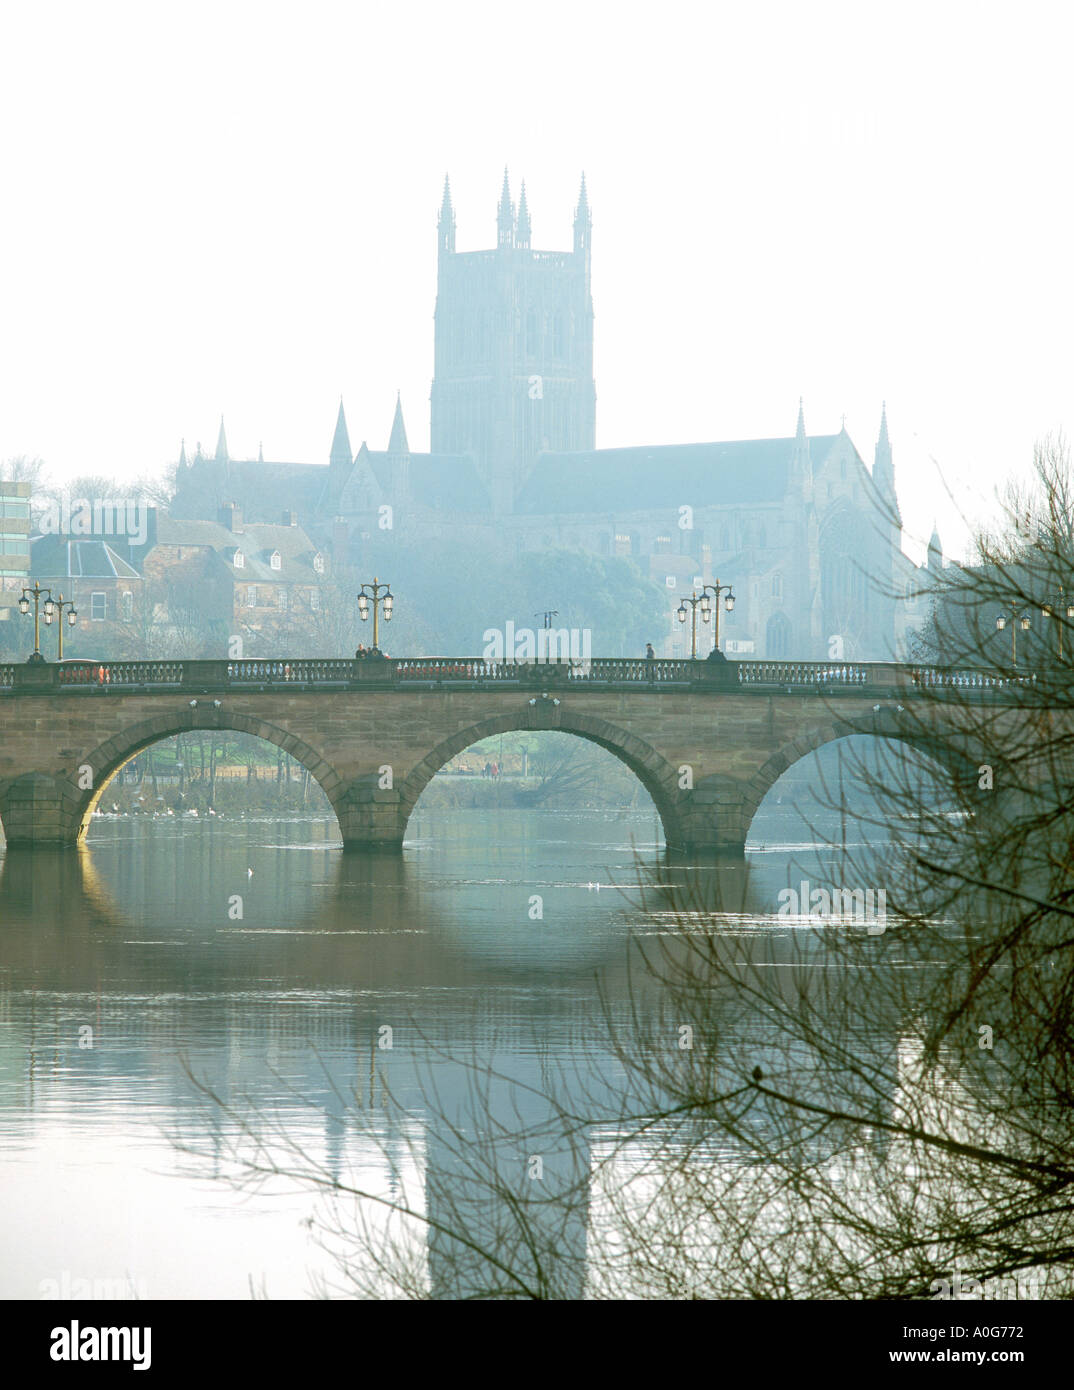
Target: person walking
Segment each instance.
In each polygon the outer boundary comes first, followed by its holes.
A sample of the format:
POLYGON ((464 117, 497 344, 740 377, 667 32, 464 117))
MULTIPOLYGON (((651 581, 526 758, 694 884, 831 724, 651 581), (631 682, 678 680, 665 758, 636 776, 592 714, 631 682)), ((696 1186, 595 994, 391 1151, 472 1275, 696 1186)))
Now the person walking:
POLYGON ((651 641, 646 644, 646 649, 645 656, 647 660, 654 660, 656 655, 651 641))

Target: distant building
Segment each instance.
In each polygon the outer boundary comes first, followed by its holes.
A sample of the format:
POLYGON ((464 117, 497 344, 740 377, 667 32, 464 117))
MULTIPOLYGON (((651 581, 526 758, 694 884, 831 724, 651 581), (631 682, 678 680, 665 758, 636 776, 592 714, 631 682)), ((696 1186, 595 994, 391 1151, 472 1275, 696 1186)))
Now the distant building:
POLYGON ((0 482, 0 577, 7 579, 24 579, 28 577, 30 565, 30 484, 26 482, 0 482))
POLYGON ((234 502, 250 522, 264 522, 292 509, 316 542, 339 553, 388 528, 403 541, 446 536, 509 560, 524 551, 567 545, 597 554, 629 556, 669 590, 667 653, 683 652, 688 639, 670 617, 685 592, 715 579, 735 585, 736 609, 721 618, 721 643, 732 655, 807 659, 891 657, 901 637, 895 609, 908 583, 886 410, 882 410, 871 472, 846 431, 808 437, 801 402, 794 434, 774 439, 596 449, 591 292, 592 220, 584 178, 576 208, 571 251, 534 250, 525 187, 515 208, 506 174, 496 214, 496 248, 463 253, 456 249, 454 209, 446 180, 438 222, 438 276, 431 403, 431 453, 411 451, 398 398, 386 450, 352 449, 341 401, 327 465, 231 460, 222 421, 214 456, 180 454, 173 517, 209 519, 234 502))
MULTIPOLYGON (((32 538, 31 568, 34 580, 50 590, 53 598, 74 602, 78 622, 74 629, 65 629, 65 655, 94 657, 121 649, 141 616, 143 580, 137 569, 120 552, 125 542, 119 541, 120 550, 100 538, 52 534, 32 538)), ((42 619, 41 650, 49 660, 57 654, 55 639, 49 635, 49 628, 55 629, 55 624, 46 625, 42 619)))
POLYGON ((269 634, 299 622, 320 610, 322 588, 327 570, 327 559, 298 524, 293 511, 277 523, 244 523, 241 508, 232 505, 222 508, 216 521, 178 519, 155 511, 150 514, 146 543, 140 561, 152 608, 152 621, 159 626, 214 628, 225 635, 269 634))
MULTIPOLYGON (((0 482, 0 623, 11 623, 21 616, 17 607, 23 586, 29 580, 30 564, 30 484, 26 482, 0 482)), ((0 634, 0 645, 8 648, 17 641, 15 627, 6 627, 0 634)))

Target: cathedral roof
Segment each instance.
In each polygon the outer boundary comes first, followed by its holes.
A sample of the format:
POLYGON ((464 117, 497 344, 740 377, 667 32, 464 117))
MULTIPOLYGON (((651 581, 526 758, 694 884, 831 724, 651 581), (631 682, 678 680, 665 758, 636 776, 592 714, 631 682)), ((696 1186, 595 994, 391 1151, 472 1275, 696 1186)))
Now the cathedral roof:
MULTIPOLYGON (((516 502, 516 511, 530 515, 576 513, 595 514, 624 511, 647 511, 688 503, 694 507, 782 502, 787 494, 795 439, 785 438, 675 445, 632 447, 540 455, 516 502)), ((810 436, 810 449, 815 462, 819 462, 838 441, 839 436, 810 436)))
POLYGON ((204 468, 197 472, 194 465, 179 488, 171 509, 173 517, 177 518, 217 507, 225 502, 234 501, 240 504, 248 521, 277 523, 284 511, 294 511, 303 516, 316 515, 330 473, 327 465, 230 460, 225 477, 204 468))
MULTIPOLYGON (((417 505, 428 509, 473 513, 490 512, 491 499, 470 455, 429 454, 413 453, 409 455, 409 483, 410 493, 417 505)), ((399 458, 387 452, 368 451, 368 459, 377 481, 386 492, 391 492, 394 473, 399 465, 399 458)))

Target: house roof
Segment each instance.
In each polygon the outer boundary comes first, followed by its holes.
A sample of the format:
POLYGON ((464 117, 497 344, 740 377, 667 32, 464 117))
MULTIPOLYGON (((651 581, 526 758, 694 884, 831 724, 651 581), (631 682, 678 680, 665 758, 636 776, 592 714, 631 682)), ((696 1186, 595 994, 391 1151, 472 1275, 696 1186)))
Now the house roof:
POLYGON ((320 552, 301 527, 262 523, 245 523, 241 532, 235 532, 218 522, 179 519, 161 513, 158 518, 156 547, 201 547, 212 551, 232 574, 241 574, 246 581, 318 584, 322 577, 314 568, 314 558, 320 552), (233 564, 236 550, 242 550, 245 563, 240 570, 233 564), (271 557, 274 552, 280 553, 281 565, 279 569, 272 568, 271 557))
POLYGON ((38 575, 49 578, 140 578, 139 572, 105 542, 98 539, 48 534, 31 538, 31 569, 38 575))
MULTIPOLYGON (((531 515, 573 513, 596 514, 617 510, 644 511, 667 507, 670 499, 696 507, 710 505, 757 504, 782 501, 786 494, 795 440, 791 438, 621 448, 540 455, 517 500, 516 511, 531 515)), ((810 436, 810 452, 815 467, 830 451, 840 436, 810 436)))

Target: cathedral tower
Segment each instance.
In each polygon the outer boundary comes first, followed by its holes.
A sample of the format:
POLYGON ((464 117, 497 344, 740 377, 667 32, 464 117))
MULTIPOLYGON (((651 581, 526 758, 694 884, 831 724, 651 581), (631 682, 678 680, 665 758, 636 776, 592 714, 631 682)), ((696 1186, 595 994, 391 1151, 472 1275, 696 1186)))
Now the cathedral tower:
POLYGON ((497 242, 495 250, 464 252, 455 251, 455 218, 447 179, 438 222, 438 287, 435 320, 434 377, 431 396, 431 445, 433 453, 472 453, 498 513, 509 512, 540 450, 568 452, 595 448, 595 387, 593 377, 593 314, 590 284, 591 216, 583 177, 574 225, 573 251, 548 252, 530 249, 530 213, 524 186, 516 209, 506 169, 497 212, 497 242))

